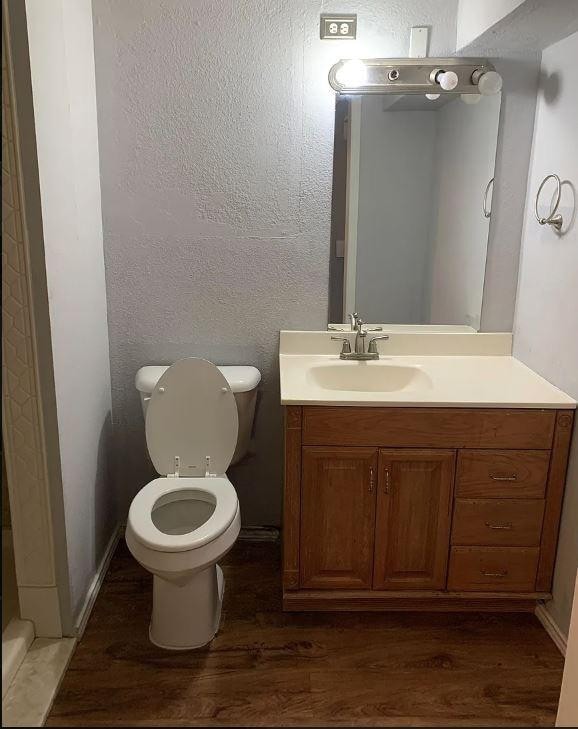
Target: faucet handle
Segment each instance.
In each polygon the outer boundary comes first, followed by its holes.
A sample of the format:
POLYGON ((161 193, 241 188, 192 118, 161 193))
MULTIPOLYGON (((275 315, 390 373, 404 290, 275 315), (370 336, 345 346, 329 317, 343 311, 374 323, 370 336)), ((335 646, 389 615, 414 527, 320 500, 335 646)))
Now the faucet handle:
POLYGON ((368 353, 373 354, 378 354, 377 346, 376 342, 380 340, 387 340, 390 338, 389 335, 384 335, 375 337, 370 340, 368 349, 368 353))
POLYGON ((342 337, 332 336, 331 339, 337 341, 342 341, 342 347, 341 354, 347 354, 351 353, 351 345, 350 340, 346 337, 342 337))

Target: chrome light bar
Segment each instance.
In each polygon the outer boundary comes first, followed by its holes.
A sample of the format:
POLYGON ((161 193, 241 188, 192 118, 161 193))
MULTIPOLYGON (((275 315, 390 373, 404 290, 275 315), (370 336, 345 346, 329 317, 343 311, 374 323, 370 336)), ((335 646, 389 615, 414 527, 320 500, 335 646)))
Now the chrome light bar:
POLYGON ((480 94, 487 95, 500 92, 502 85, 502 79, 493 66, 486 58, 443 58, 361 59, 343 59, 331 67, 329 74, 329 83, 335 91, 341 94, 441 94, 445 93, 464 94, 480 94))

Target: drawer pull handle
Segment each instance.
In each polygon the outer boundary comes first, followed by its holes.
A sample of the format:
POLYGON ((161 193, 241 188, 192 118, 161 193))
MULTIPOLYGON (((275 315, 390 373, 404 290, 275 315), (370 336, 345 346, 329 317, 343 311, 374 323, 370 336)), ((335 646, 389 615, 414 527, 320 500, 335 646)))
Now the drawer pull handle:
POLYGON ((516 481, 517 479, 517 474, 507 475, 490 474, 491 479, 497 481, 516 481))
POLYGON ((369 486, 369 493, 373 493, 374 489, 374 468, 370 467, 369 471, 370 475, 369 486))
POLYGON ((488 572, 481 570, 481 574, 486 577, 493 577, 502 578, 508 575, 508 571, 504 570, 499 572, 488 572))
POLYGON ((511 530, 513 527, 513 523, 509 522, 502 524, 493 524, 489 522, 486 521, 485 524, 488 528, 498 530, 511 530))
POLYGON ((384 469, 385 479, 385 485, 384 492, 387 494, 391 493, 390 492, 390 469, 391 468, 387 467, 384 469))

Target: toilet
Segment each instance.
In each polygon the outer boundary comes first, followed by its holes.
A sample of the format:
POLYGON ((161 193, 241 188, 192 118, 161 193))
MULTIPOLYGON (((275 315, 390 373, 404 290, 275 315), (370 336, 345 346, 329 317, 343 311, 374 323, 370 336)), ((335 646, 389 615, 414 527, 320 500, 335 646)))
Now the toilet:
POLYGON ((227 468, 246 454, 250 440, 260 373, 255 367, 218 367, 204 359, 186 358, 170 366, 147 366, 138 371, 135 380, 145 414, 147 447, 158 476, 137 493, 131 504, 126 530, 126 543, 134 558, 153 575, 153 604, 149 635, 154 644, 165 649, 184 650, 201 647, 211 641, 218 629, 224 590, 223 573, 217 562, 233 547, 240 530, 240 511, 236 491, 226 475, 227 468))

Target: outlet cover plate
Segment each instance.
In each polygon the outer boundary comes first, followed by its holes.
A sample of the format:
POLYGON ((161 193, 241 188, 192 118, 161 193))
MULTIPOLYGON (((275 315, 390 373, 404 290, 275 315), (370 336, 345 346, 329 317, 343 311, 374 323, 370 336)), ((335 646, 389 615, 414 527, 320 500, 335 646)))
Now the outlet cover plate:
POLYGON ((353 14, 322 14, 320 22, 320 39, 345 40, 352 40, 356 39, 357 21, 357 15, 353 14))

